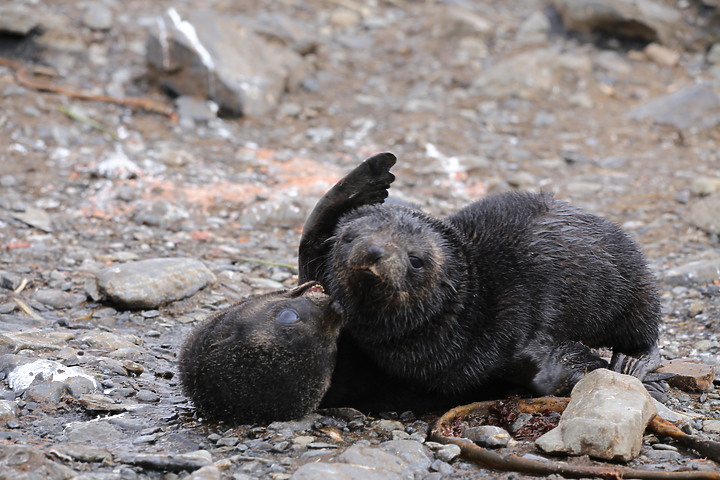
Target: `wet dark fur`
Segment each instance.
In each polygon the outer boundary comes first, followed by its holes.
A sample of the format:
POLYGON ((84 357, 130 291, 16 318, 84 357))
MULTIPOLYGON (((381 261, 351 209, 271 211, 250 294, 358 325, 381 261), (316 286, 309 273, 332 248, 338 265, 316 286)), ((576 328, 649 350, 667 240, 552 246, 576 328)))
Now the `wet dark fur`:
MULTIPOLYGON (((338 222, 319 275, 330 294, 342 306, 348 343, 370 359, 366 368, 378 370, 421 391, 455 397, 508 381, 540 394, 566 393, 586 371, 609 365, 587 347, 611 347, 615 351, 611 368, 641 377, 656 366, 660 310, 654 280, 636 243, 613 223, 545 195, 510 193, 479 200, 444 220, 398 205, 368 205, 349 211, 338 222), (408 256, 421 258, 423 266, 413 267, 408 256)), ((362 375, 362 366, 348 369, 342 365, 359 361, 344 357, 341 341, 338 369, 350 370, 343 378, 336 375, 325 403, 340 403, 354 376, 362 375)))
POLYGON ((266 423, 297 418, 315 410, 328 387, 333 369, 340 326, 339 316, 332 307, 330 297, 319 293, 308 293, 312 284, 306 284, 289 291, 276 292, 251 298, 216 314, 195 329, 182 347, 179 359, 180 377, 184 392, 193 402, 202 415, 215 419, 238 423, 266 423), (280 323, 277 318, 282 309, 293 309, 299 316, 299 320, 290 324, 280 323))

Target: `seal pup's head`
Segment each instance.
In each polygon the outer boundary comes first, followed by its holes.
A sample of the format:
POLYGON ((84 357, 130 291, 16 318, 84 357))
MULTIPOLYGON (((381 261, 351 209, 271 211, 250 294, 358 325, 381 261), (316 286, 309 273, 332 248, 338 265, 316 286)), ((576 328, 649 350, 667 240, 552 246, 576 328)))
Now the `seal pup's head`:
POLYGON ((340 318, 330 298, 319 284, 313 281, 289 290, 252 297, 236 305, 215 314, 197 327, 185 342, 179 356, 180 377, 183 390, 203 415, 214 419, 237 423, 266 423, 298 418, 315 410, 328 387, 334 366, 337 340, 341 325, 340 318))
POLYGON ((454 235, 444 223, 418 210, 400 205, 383 204, 361 207, 343 216, 336 229, 329 261, 330 269, 333 274, 327 278, 330 293, 343 309, 343 314, 349 318, 348 327, 354 334, 370 341, 403 336, 431 321, 436 316, 448 310, 465 278, 457 258, 454 235))

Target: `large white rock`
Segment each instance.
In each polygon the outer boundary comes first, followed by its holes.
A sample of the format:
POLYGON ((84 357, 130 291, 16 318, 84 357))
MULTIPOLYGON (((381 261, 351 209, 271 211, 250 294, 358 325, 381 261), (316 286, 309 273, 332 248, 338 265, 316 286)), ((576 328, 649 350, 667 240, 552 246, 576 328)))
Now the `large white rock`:
POLYGON ((634 377, 617 373, 606 369, 598 369, 585 376, 573 389, 570 403, 564 412, 557 427, 536 440, 536 445, 542 450, 548 453, 565 453, 573 455, 586 455, 611 461, 629 461, 638 456, 640 452, 644 430, 649 422, 656 414, 657 410, 652 399, 640 381, 634 377))

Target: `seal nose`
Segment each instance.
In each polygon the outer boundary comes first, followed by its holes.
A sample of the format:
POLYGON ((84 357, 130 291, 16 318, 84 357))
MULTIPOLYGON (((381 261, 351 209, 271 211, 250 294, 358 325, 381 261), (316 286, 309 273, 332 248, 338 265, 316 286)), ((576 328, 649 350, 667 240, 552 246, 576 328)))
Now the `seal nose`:
POLYGON ((383 248, 379 246, 375 245, 371 245, 366 248, 366 253, 369 261, 373 263, 377 262, 381 258, 383 257, 385 253, 383 248))

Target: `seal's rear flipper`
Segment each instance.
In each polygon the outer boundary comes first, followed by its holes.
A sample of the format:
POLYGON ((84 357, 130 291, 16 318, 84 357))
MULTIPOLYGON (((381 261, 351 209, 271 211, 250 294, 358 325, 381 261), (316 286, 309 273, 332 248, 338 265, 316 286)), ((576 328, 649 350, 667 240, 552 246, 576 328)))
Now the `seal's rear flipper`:
POLYGON ((630 355, 619 352, 614 352, 610 364, 610 369, 617 372, 634 376, 641 380, 652 397, 661 402, 667 401, 667 392, 669 388, 665 380, 674 376, 674 374, 658 373, 652 373, 661 363, 661 358, 657 346, 653 346, 648 352, 638 355, 630 355))
POLYGON ((385 152, 370 157, 335 184, 318 202, 309 216, 304 226, 299 248, 299 284, 311 280, 322 280, 324 258, 330 250, 327 241, 333 234, 338 221, 345 213, 360 206, 381 203, 388 195, 388 190, 395 177, 389 170, 396 162, 395 154, 385 152))

